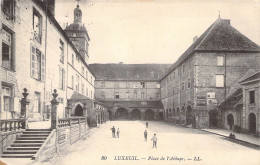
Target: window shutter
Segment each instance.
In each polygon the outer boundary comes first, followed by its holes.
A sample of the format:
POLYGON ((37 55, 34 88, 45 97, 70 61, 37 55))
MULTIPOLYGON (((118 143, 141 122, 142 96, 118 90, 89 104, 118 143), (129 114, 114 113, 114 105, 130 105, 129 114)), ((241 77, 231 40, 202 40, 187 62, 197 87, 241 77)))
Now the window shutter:
POLYGON ((45 79, 45 63, 46 65, 45 60, 45 55, 43 54, 41 54, 41 80, 44 81, 45 79))
POLYGON ((65 71, 66 70, 62 69, 62 80, 63 86, 63 90, 65 90, 65 71))
POLYGON ((59 65, 59 88, 62 89, 62 69, 59 65))
POLYGON ((36 49, 33 45, 31 48, 32 48, 31 51, 31 76, 34 77, 35 77, 35 74, 37 74, 36 71, 35 67, 36 69, 36 49))

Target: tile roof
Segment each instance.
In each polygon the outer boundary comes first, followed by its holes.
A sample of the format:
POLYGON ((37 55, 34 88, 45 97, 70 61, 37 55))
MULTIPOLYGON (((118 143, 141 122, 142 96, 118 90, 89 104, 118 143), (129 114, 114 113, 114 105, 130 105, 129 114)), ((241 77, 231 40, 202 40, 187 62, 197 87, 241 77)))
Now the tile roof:
POLYGON ((168 69, 170 65, 171 64, 90 64, 89 66, 96 76, 96 80, 139 80, 156 81, 160 79, 165 73, 168 69))
POLYGON ((162 102, 160 101, 101 101, 104 103, 105 107, 120 107, 137 108, 163 108, 162 102))
POLYGON ((235 89, 237 90, 235 91, 230 95, 229 96, 229 97, 220 104, 219 107, 224 109, 235 108, 239 105, 243 104, 243 95, 242 91, 243 92, 242 88, 237 88, 239 89, 235 89))
POLYGON ((237 30, 230 25, 230 20, 219 18, 192 44, 182 55, 181 55, 177 61, 173 64, 172 65, 163 78, 167 76, 169 74, 180 64, 187 58, 195 52, 197 51, 208 52, 206 51, 225 52, 260 52, 260 47, 255 43, 242 34, 237 30))
POLYGON ((91 99, 75 91, 74 91, 72 95, 69 99, 70 100, 91 100, 91 99))

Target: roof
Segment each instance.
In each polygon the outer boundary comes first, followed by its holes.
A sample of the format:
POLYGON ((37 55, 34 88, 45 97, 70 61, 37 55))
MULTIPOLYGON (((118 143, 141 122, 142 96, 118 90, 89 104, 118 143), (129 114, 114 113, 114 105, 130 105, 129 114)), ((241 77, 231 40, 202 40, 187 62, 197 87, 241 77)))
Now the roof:
POLYGON ((101 101, 104 103, 105 107, 120 107, 137 108, 163 108, 162 102, 160 101, 101 101))
POLYGON ((188 49, 187 49, 171 67, 163 78, 170 74, 173 70, 187 58, 193 54, 195 52, 209 52, 207 51, 214 52, 260 52, 260 47, 255 43, 242 34, 237 30, 230 25, 230 20, 219 18, 192 44, 188 49))
POLYGON ((160 79, 166 72, 171 64, 90 64, 89 66, 96 76, 96 80, 137 80, 156 81, 160 79))
POLYGON ((69 99, 70 100, 91 100, 91 99, 75 91, 74 91, 72 95, 69 99))
POLYGON ((73 23, 71 24, 65 28, 65 31, 80 31, 86 33, 86 34, 89 42, 90 38, 88 34, 87 30, 84 25, 83 25, 79 23, 73 23))
POLYGON ((259 72, 255 73, 255 74, 251 76, 246 78, 239 82, 240 84, 244 84, 255 81, 260 81, 260 72, 259 72))
POLYGON ((235 91, 225 100, 218 106, 221 108, 226 109, 231 108, 235 108, 239 105, 243 104, 243 95, 242 91, 243 92, 242 88, 237 88, 239 89, 235 89, 237 90, 235 91))

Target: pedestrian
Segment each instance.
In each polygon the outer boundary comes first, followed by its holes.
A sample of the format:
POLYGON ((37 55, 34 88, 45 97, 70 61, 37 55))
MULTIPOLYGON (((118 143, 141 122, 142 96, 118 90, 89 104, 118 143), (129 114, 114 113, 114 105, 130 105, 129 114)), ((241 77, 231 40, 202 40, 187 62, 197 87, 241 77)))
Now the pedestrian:
POLYGON ((111 128, 112 132, 112 137, 115 138, 115 127, 114 126, 111 128))
POLYGON ((152 139, 151 139, 153 142, 153 149, 154 147, 157 148, 157 138, 155 133, 152 139))
POLYGON ((146 128, 148 128, 148 122, 146 122, 146 128))
POLYGON ((147 130, 145 130, 144 135, 145 141, 147 141, 147 130))
POLYGON ((120 131, 118 127, 117 134, 118 139, 119 137, 119 135, 120 131))

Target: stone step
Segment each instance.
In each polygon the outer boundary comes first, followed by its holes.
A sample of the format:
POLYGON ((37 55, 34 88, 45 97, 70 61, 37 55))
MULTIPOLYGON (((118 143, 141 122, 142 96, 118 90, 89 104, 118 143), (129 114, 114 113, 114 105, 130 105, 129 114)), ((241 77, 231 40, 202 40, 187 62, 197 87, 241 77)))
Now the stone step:
POLYGON ((41 148, 39 147, 25 146, 20 147, 22 146, 14 146, 12 147, 8 147, 7 150, 38 150, 41 148))
POLYGON ((36 154, 38 150, 6 150, 2 152, 4 153, 2 154, 36 154))
POLYGON ((49 134, 24 134, 20 135, 20 137, 46 137, 47 138, 49 134))
POLYGON ((51 131, 51 129, 27 129, 24 131, 51 131))
POLYGON ((15 140, 45 140, 48 138, 46 137, 20 137, 15 140))
POLYGON ((47 135, 51 133, 51 131, 27 131, 23 132, 23 136, 25 134, 47 134, 47 135))
POLYGON ((2 154, 1 157, 6 158, 31 158, 35 155, 33 154, 2 154))
POLYGON ((10 145, 12 146, 10 147, 39 147, 44 143, 14 143, 10 145))
POLYGON ((44 140, 15 140, 14 143, 44 143, 44 140))

